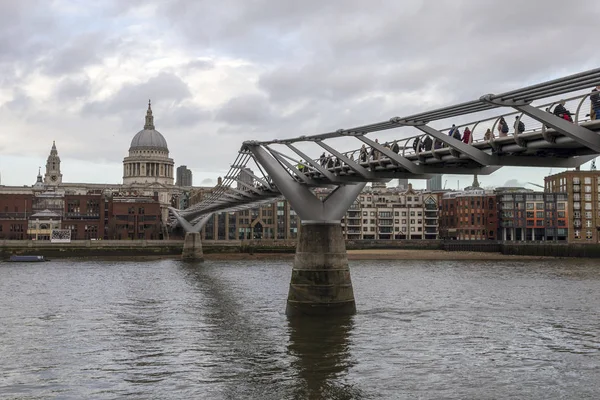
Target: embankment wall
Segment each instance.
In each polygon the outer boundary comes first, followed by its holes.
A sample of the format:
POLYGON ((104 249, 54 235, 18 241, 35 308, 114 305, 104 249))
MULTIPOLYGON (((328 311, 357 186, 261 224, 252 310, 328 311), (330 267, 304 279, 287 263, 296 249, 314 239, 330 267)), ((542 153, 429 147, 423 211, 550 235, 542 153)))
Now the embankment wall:
MULTIPOLYGON (((143 256, 180 256, 183 248, 183 240, 99 240, 95 241, 89 240, 73 241, 69 243, 52 243, 44 241, 18 241, 0 240, 0 259, 7 259, 13 254, 43 255, 49 258, 88 257, 103 256, 128 257, 143 256)), ((385 240, 346 240, 346 249, 351 250, 395 249, 402 250, 434 250, 501 253, 511 255, 600 258, 600 244, 574 244, 541 242, 531 243, 506 243, 490 241, 452 241, 430 240, 393 241, 385 240)), ((265 254, 294 253, 296 248, 296 240, 216 241, 205 240, 202 245, 205 254, 224 253, 261 253, 265 254)))

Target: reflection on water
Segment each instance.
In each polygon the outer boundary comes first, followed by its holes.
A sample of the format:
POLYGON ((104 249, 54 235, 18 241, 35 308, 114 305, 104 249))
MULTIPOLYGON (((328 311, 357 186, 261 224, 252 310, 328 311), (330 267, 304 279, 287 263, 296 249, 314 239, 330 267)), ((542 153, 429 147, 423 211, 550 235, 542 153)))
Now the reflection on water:
POLYGON ((515 399, 600 398, 600 319, 596 316, 600 303, 600 271, 595 262, 545 262, 363 261, 350 264, 359 313, 352 317, 288 319, 284 313, 291 272, 290 262, 268 261, 252 264, 240 261, 197 264, 168 260, 149 262, 57 261, 40 265, 0 264, 0 398, 134 399, 343 399, 394 398, 451 399, 478 398, 515 399))
POLYGON ((352 363, 349 347, 349 337, 353 327, 353 317, 319 317, 300 316, 288 319, 290 334, 289 352, 297 358, 291 364, 298 373, 296 399, 353 399, 362 398, 360 391, 344 379, 352 363))

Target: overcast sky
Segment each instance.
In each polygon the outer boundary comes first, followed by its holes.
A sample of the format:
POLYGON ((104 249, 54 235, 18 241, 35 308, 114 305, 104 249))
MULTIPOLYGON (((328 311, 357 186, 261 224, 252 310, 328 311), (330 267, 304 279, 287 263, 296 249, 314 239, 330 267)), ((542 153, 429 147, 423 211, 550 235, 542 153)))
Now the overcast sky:
MULTIPOLYGON (((186 164, 193 171, 195 185, 209 185, 226 173, 243 140, 314 134, 378 121, 444 106, 598 67, 600 58, 597 44, 600 2, 595 0, 566 3, 562 1, 432 1, 212 0, 99 0, 0 0, 0 171, 3 185, 32 185, 39 165, 43 168, 54 139, 57 143, 65 182, 121 183, 122 163, 134 135, 143 127, 148 98, 152 99, 156 129, 164 135, 176 165, 186 164)), ((502 185, 510 179, 541 184, 549 168, 523 169, 506 168, 480 179, 484 186, 502 185)), ((447 176, 448 187, 456 188, 458 176, 447 176)), ((464 187, 473 177, 464 177, 459 184, 464 187)), ((397 131, 396 137, 409 136, 410 132, 397 131)))

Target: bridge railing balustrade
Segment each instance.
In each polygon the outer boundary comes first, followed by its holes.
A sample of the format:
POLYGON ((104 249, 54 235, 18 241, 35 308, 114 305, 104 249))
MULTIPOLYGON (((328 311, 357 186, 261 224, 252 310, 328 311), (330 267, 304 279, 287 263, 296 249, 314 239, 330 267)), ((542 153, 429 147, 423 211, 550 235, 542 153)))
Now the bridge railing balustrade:
MULTIPOLYGON (((468 144, 475 144, 482 143, 487 141, 492 143, 500 141, 505 143, 511 140, 519 143, 519 136, 533 132, 545 131, 545 126, 540 122, 518 111, 507 113, 455 126, 464 134, 464 128, 469 127, 471 134, 468 144), (509 132, 506 137, 499 137, 498 125, 501 117, 504 118, 509 127, 509 132), (514 122, 517 116, 525 125, 525 131, 519 135, 515 134, 514 122), (484 138, 488 128, 492 134, 492 139, 488 141, 484 138)), ((430 153, 436 157, 436 152, 443 150, 447 152, 451 150, 446 147, 436 148, 432 145, 432 151, 424 150, 422 146, 427 134, 421 134, 389 141, 382 144, 390 149, 396 141, 401 149, 399 154, 405 157, 424 155, 430 153), (414 150, 413 143, 415 139, 419 142, 414 150)), ((563 99, 567 102, 565 106, 572 114, 573 123, 582 123, 590 120, 591 108, 590 96, 591 92, 563 99)), ((371 147, 367 147, 367 162, 360 161, 360 149, 350 150, 342 154, 357 162, 360 166, 369 167, 374 163, 389 159, 385 155, 374 152, 371 147)), ((535 107, 552 112, 561 99, 550 102, 535 107)), ((452 128, 448 127, 438 131, 447 135, 452 128)), ((345 172, 350 168, 343 162, 341 170, 345 172)))

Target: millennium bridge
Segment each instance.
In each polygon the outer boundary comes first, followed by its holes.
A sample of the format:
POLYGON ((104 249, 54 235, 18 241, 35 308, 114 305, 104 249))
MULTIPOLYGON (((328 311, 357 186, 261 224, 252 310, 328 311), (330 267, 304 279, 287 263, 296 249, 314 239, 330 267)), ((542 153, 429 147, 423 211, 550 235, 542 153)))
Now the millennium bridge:
POLYGON ((265 141, 250 140, 243 143, 229 171, 220 184, 200 202, 184 210, 170 209, 176 224, 186 231, 183 259, 202 260, 202 248, 199 232, 213 213, 251 208, 283 198, 287 199, 301 221, 286 310, 287 315, 308 314, 353 314, 356 309, 345 245, 342 233, 341 219, 367 183, 395 179, 428 179, 437 174, 490 174, 504 166, 529 167, 576 167, 600 155, 600 119, 591 119, 594 113, 590 101, 590 89, 600 84, 600 68, 499 94, 486 94, 475 100, 413 115, 392 117, 388 120, 367 125, 317 134, 265 141), (393 138, 381 143, 372 136, 392 129, 393 138), (315 192, 315 188, 330 188, 330 192, 324 199, 315 192), (570 118, 558 112, 557 107, 565 107, 570 113, 570 118), (451 135, 457 128, 463 135, 461 141, 451 135), (432 125, 449 125, 453 120, 455 125, 441 129, 432 125), (464 135, 467 127, 471 135, 464 135))

